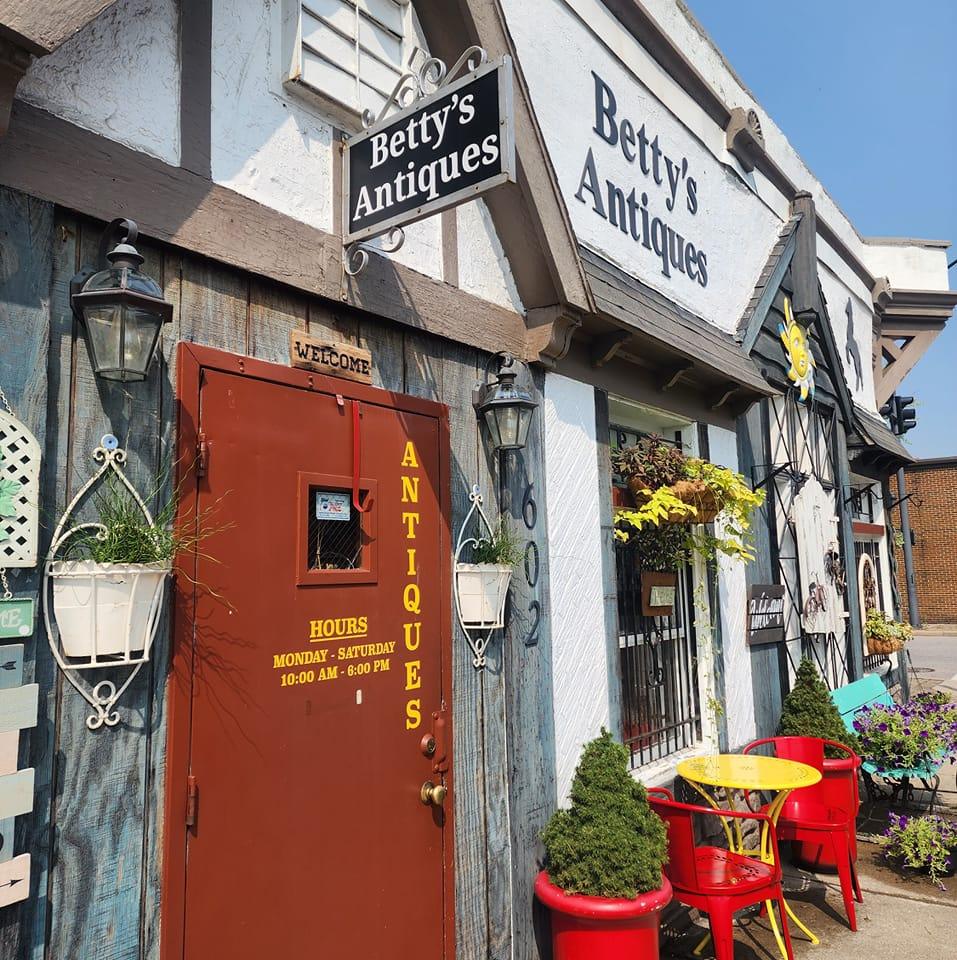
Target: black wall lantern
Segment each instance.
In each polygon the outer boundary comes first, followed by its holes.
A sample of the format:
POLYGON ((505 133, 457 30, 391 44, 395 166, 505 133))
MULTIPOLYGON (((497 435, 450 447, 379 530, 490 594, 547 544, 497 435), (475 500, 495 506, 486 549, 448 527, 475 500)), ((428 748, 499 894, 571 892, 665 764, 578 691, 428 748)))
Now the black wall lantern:
POLYGON ((508 353, 497 353, 490 358, 485 371, 486 383, 480 386, 473 399, 479 419, 485 423, 493 450, 517 450, 525 447, 533 414, 538 405, 526 389, 516 384, 519 361, 508 353), (489 383, 489 371, 493 362, 497 362, 499 367, 497 376, 489 383))
POLYGON ((74 313, 85 329, 88 348, 94 373, 105 379, 124 382, 145 380, 154 356, 163 324, 171 322, 173 305, 164 299, 161 288, 153 279, 138 270, 144 260, 133 245, 139 235, 135 221, 120 218, 110 222, 100 240, 98 264, 109 264, 97 272, 88 269, 80 272, 70 281, 71 303, 74 313), (107 247, 115 237, 119 242, 107 253, 107 247))

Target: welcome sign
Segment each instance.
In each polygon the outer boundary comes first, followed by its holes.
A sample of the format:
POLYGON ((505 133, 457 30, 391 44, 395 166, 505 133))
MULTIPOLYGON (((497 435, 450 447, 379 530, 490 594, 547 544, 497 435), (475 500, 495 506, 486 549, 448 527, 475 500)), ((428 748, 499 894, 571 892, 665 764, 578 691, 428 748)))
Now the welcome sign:
POLYGON ((512 67, 510 58, 506 56, 485 65, 389 117, 346 142, 344 152, 344 245, 381 234, 394 227, 406 225, 471 199, 502 183, 515 180, 514 123, 512 104, 512 67))

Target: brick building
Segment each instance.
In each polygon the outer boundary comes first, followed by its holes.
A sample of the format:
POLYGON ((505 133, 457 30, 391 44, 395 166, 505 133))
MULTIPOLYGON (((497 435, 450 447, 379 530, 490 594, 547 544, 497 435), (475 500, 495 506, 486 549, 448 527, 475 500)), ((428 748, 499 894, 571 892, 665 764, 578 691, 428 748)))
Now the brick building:
MULTIPOLYGON (((910 501, 910 516, 914 539, 913 551, 920 617, 923 624, 957 624, 957 501, 954 491, 957 480, 957 456, 921 460, 907 467, 905 472, 907 492, 912 494, 910 501)), ((907 618, 907 595, 902 548, 897 549, 897 578, 903 606, 902 617, 907 618)), ((896 496, 896 478, 892 485, 896 496)))

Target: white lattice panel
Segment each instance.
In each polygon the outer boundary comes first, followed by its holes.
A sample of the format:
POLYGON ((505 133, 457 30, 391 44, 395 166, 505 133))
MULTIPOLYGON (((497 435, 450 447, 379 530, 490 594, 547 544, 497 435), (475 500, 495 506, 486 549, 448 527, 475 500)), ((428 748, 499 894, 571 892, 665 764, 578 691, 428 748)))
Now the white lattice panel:
POLYGON ((19 489, 12 493, 13 516, 0 516, 0 567, 7 568, 33 567, 37 562, 39 483, 41 452, 37 440, 21 422, 0 408, 0 479, 16 485, 19 489))

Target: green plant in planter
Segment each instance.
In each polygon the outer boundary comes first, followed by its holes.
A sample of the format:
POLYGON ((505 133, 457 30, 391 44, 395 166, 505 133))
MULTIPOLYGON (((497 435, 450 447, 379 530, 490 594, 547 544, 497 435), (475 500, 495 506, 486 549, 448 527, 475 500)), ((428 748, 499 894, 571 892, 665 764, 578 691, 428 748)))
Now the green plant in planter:
POLYGON ((867 611, 864 627, 865 636, 874 653, 888 653, 903 649, 904 645, 913 638, 913 629, 909 623, 898 622, 883 612, 872 608, 867 611))
MULTIPOLYGON (((801 736, 821 738, 841 743, 860 754, 859 739, 847 730, 838 710, 811 659, 804 657, 799 665, 794 685, 784 701, 778 731, 782 736, 801 736)), ((827 757, 838 758, 845 755, 833 748, 827 748, 826 753, 827 757)))
POLYGON ((888 816, 888 826, 882 839, 886 859, 900 866, 927 872, 930 878, 940 889, 944 889, 940 877, 953 873, 957 863, 957 823, 935 815, 911 817, 890 812, 888 816))
POLYGON ((481 538, 473 548, 471 562, 477 564, 488 564, 505 565, 514 567, 523 559, 522 540, 510 530, 504 518, 500 518, 499 523, 488 538, 481 538))
POLYGON ((629 898, 659 888, 662 882, 662 868, 667 858, 666 827, 648 805, 646 789, 629 774, 627 749, 612 739, 611 734, 603 729, 600 736, 585 746, 572 783, 570 808, 555 813, 542 833, 547 859, 547 869, 552 883, 569 893, 598 897, 629 898))
POLYGON ((653 490, 657 488, 669 486, 683 478, 685 455, 675 446, 666 442, 658 435, 650 435, 640 439, 635 445, 615 451, 612 455, 612 461, 615 471, 624 478, 633 478, 643 486, 653 490))

